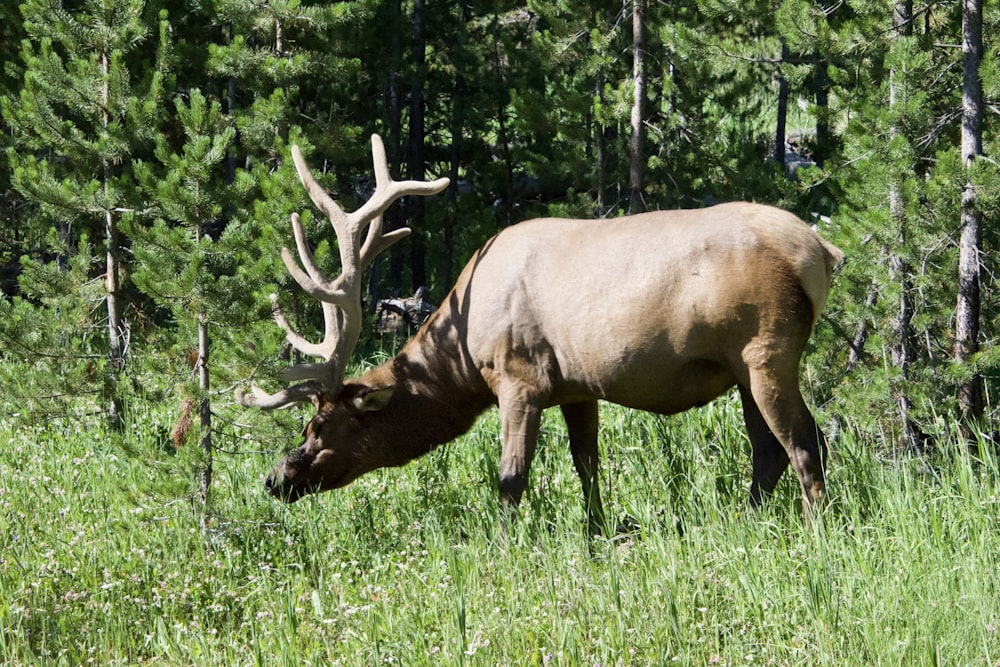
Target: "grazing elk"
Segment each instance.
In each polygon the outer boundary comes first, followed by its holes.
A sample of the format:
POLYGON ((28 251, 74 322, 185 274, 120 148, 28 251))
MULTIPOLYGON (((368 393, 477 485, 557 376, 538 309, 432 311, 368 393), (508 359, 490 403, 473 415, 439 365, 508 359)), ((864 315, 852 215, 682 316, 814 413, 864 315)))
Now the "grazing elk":
POLYGON ((756 504, 772 491, 790 461, 798 475, 806 506, 824 496, 825 441, 801 396, 798 381, 799 360, 828 294, 833 269, 843 254, 791 213, 763 205, 735 202, 702 209, 655 212, 609 220, 539 219, 505 229, 476 252, 441 307, 394 359, 356 379, 343 380, 344 368, 361 331, 361 273, 377 253, 410 232, 409 228, 381 234, 381 213, 400 195, 430 195, 447 187, 447 178, 428 183, 391 181, 378 135, 372 137, 377 186, 374 196, 356 212, 347 215, 315 181, 296 147, 291 151, 300 177, 315 205, 329 217, 339 239, 343 273, 331 281, 316 267, 297 215, 291 217, 304 272, 286 249, 281 253, 289 271, 304 290, 322 301, 326 330, 323 342, 313 345, 291 329, 272 296, 275 318, 297 350, 325 361, 288 368, 282 378, 304 381, 269 396, 254 384, 252 394, 237 394, 242 405, 272 409, 311 399, 318 411, 304 430, 304 443, 281 459, 266 479, 267 491, 289 502, 313 492, 337 488, 376 468, 401 465, 464 433, 487 407, 498 404, 503 427, 499 487, 504 504, 516 505, 526 486, 544 409, 559 405, 567 424, 573 461, 582 483, 591 531, 605 528, 598 484, 598 399, 661 414, 674 414, 707 403, 735 385, 740 393, 752 448, 751 500, 756 504))

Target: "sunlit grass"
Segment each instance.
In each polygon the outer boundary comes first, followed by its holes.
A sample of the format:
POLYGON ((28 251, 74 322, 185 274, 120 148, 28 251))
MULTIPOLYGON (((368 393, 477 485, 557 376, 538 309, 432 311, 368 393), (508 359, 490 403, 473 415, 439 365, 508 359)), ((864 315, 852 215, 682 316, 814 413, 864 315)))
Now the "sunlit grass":
POLYGON ((175 453, 160 440, 170 416, 150 410, 122 435, 108 433, 97 423, 0 424, 0 664, 333 665, 401 664, 537 665, 756 664, 803 665, 997 665, 1000 657, 1000 485, 996 458, 989 449, 976 459, 957 447, 932 458, 879 460, 876 447, 843 434, 830 463, 831 501, 818 521, 803 522, 795 480, 788 476, 767 508, 749 512, 746 501, 750 457, 737 402, 729 398, 710 408, 666 420, 609 406, 603 408, 604 490, 610 516, 633 531, 607 540, 587 539, 579 487, 557 413, 548 416, 529 491, 515 525, 503 523, 496 497, 496 467, 500 449, 496 413, 487 414, 469 435, 404 468, 376 472, 346 489, 283 506, 266 497, 259 480, 274 458, 257 442, 226 441, 215 462, 216 475, 206 529, 195 491, 196 447, 175 453))

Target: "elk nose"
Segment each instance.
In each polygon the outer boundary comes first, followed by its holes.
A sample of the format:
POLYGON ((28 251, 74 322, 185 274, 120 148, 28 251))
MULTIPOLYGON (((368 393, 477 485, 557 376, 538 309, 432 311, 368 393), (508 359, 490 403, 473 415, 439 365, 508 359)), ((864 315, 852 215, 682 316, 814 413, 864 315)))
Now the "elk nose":
POLYGON ((274 476, 270 474, 265 478, 264 483, 265 489, 269 492, 273 491, 275 485, 274 476))

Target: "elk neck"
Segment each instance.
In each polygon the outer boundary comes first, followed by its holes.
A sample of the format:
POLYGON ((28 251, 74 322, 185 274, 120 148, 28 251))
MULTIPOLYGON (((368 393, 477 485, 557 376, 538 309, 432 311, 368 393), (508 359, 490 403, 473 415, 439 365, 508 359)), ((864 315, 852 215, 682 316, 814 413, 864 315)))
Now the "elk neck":
POLYGON ((381 467, 402 465, 467 432, 481 413, 495 403, 493 397, 477 372, 469 373, 459 356, 449 354, 450 349, 431 345, 431 351, 424 353, 430 337, 425 328, 392 360, 364 374, 359 381, 371 387, 394 387, 393 398, 385 409, 368 414, 375 436, 368 444, 373 452, 380 450, 381 467))

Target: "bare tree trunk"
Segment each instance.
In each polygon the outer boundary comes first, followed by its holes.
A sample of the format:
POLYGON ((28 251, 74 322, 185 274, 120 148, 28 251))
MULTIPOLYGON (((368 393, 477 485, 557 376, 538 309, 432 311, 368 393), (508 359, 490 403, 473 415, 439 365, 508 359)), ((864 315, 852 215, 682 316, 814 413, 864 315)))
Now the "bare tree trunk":
MULTIPOLYGON (((426 73, 426 43, 424 23, 424 0, 413 0, 412 19, 414 44, 413 49, 413 71, 411 81, 408 174, 410 179, 421 181, 425 179, 426 166, 425 145, 425 123, 424 92, 426 73)), ((426 284, 426 256, 424 240, 426 231, 425 218, 426 207, 423 197, 410 197, 407 206, 413 226, 422 232, 409 236, 410 250, 411 280, 413 291, 426 284)))
MULTIPOLYGON (((597 202, 598 217, 604 218, 609 209, 606 194, 606 163, 607 159, 606 154, 605 128, 601 119, 595 113, 593 125, 593 139, 595 146, 597 202)), ((604 77, 603 68, 599 66, 595 76, 595 98, 603 108, 605 102, 604 93, 604 77)))
MULTIPOLYGON (((913 287, 910 267, 904 255, 908 237, 906 209, 901 181, 897 180, 890 185, 889 201, 890 217, 897 234, 896 242, 898 250, 890 249, 888 258, 890 278, 900 286, 900 299, 898 313, 893 325, 894 338, 890 350, 892 361, 899 371, 899 381, 894 391, 901 422, 903 445, 910 449, 920 449, 921 443, 918 429, 912 418, 912 407, 909 395, 911 367, 916 347, 912 328, 913 308, 913 287)), ((898 38, 912 34, 912 0, 904 0, 894 5, 893 14, 894 31, 898 38)), ((892 70, 889 75, 889 106, 894 107, 898 105, 900 71, 892 70)), ((895 124, 889 131, 895 137, 902 131, 895 124)))
MULTIPOLYGON (((210 342, 207 317, 203 314, 198 319, 198 362, 199 387, 202 396, 199 410, 200 422, 200 443, 205 455, 205 461, 199 485, 199 493, 204 508, 207 508, 212 477, 214 456, 211 425, 211 404, 209 394, 210 385, 209 372, 209 352, 210 342)), ((203 522, 206 518, 208 513, 203 513, 203 522)))
POLYGON ((118 384, 125 365, 127 330, 122 317, 119 300, 119 270, 120 238, 115 218, 111 211, 105 211, 106 255, 106 282, 109 343, 108 354, 110 365, 110 374, 107 379, 106 396, 109 421, 114 425, 120 425, 123 418, 121 396, 118 384))
MULTIPOLYGON (((980 331, 981 271, 980 257, 982 241, 981 218, 976 187, 971 172, 963 190, 961 205, 961 230, 959 247, 958 288, 955 331, 954 358, 960 364, 968 363, 978 351, 978 339, 980 331)), ((963 90, 962 157, 966 169, 971 171, 974 161, 982 155, 983 92, 979 72, 983 54, 982 31, 982 0, 963 0, 963 90)), ((984 406, 981 376, 977 371, 959 385, 957 395, 963 424, 970 425, 982 419, 984 406)))
POLYGON ((502 53, 502 46, 499 39, 499 31, 496 18, 494 17, 490 33, 493 39, 492 46, 493 64, 497 81, 502 83, 500 96, 497 100, 497 148, 499 152, 499 160, 503 166, 503 189, 499 196, 501 207, 496 207, 497 224, 498 228, 502 229, 513 224, 514 220, 514 194, 513 179, 514 173, 513 154, 508 130, 507 109, 509 102, 509 95, 506 91, 507 87, 508 77, 505 71, 504 57, 502 53))
MULTIPOLYGON (((400 179, 402 171, 402 122, 403 94, 400 74, 403 62, 402 37, 402 0, 389 0, 390 16, 390 44, 391 68, 390 66, 388 97, 389 106, 387 156, 391 175, 395 179, 400 179)), ((397 245, 389 251, 389 272, 388 283, 394 289, 400 288, 402 281, 404 261, 402 253, 397 245)), ((403 211, 401 205, 389 209, 384 215, 384 227, 388 232, 403 227, 403 211)), ((378 283, 375 270, 372 270, 372 281, 378 283)), ((385 295, 372 293, 372 301, 385 295)), ((374 291, 381 292, 385 287, 376 286, 374 291)))
MULTIPOLYGON (((229 118, 229 122, 235 127, 236 109, 237 104, 236 99, 236 77, 232 75, 227 77, 225 96, 226 98, 226 112, 229 118)), ((237 161, 237 155, 236 142, 233 142, 226 147, 226 184, 234 184, 236 179, 237 161)), ((227 24, 228 36, 228 44, 233 44, 235 33, 233 25, 231 22, 227 24)))
MULTIPOLYGON (((105 275, 109 341, 108 353, 110 372, 106 379, 105 398, 108 402, 108 415, 110 423, 116 427, 121 425, 123 417, 119 384, 120 375, 124 369, 127 346, 127 329, 121 312, 119 280, 120 235, 113 211, 105 209, 106 271, 105 275)), ((102 73, 102 101, 104 110, 103 127, 106 133, 110 124, 109 110, 109 81, 110 75, 109 54, 104 51, 101 55, 102 73)), ((107 193, 112 177, 110 165, 105 158, 102 162, 103 187, 107 193)))
MULTIPOLYGON (((870 330, 870 323, 867 318, 863 318, 858 326, 856 333, 850 344, 851 348, 845 370, 845 375, 850 374, 862 360, 868 356, 865 349, 870 330)), ((833 444, 839 436, 842 424, 842 414, 838 413, 831 415, 830 424, 829 442, 833 444)), ((878 292, 877 285, 873 282, 870 286, 865 301, 866 309, 871 309, 878 300, 878 292)))
MULTIPOLYGON (((869 323, 867 319, 863 319, 859 326, 852 343, 850 352, 846 368, 846 373, 850 373, 866 355, 865 348, 869 333, 869 323)), ((877 301, 878 293, 876 285, 872 284, 869 289, 865 302, 865 306, 869 309, 873 307, 877 301)))
POLYGON ((828 62, 824 59, 817 65, 814 76, 814 92, 817 111, 816 118, 816 138, 813 153, 813 159, 821 168, 826 162, 827 157, 832 150, 833 134, 830 123, 829 96, 830 80, 827 73, 828 62))
MULTIPOLYGON (((912 322, 913 315, 912 298, 913 284, 910 276, 911 266, 899 255, 894 253, 889 256, 889 268, 892 279, 900 284, 900 295, 899 310, 893 325, 894 340, 890 352, 893 363, 899 370, 899 379, 894 393, 901 421, 903 444, 910 449, 920 449, 921 442, 916 425, 912 417, 912 406, 909 396, 909 388, 911 381, 911 366, 915 356, 915 349, 912 322)), ((905 229, 901 229, 898 240, 901 247, 906 243, 905 229)))
MULTIPOLYGON (((606 81, 605 66, 598 64, 594 73, 594 98, 595 102, 590 109, 591 140, 593 148, 592 157, 595 163, 595 180, 597 217, 604 218, 611 211, 613 203, 609 201, 608 190, 608 144, 609 130, 604 121, 604 111, 607 107, 605 88, 606 81)), ((607 19, 602 10, 594 4, 592 15, 592 25, 603 25, 607 19)), ((595 50, 595 44, 587 37, 588 43, 591 50, 595 50)))
MULTIPOLYGON (((456 73, 455 92, 452 103, 449 185, 448 197, 453 206, 457 203, 459 192, 459 180, 461 163, 462 143, 466 112, 467 82, 463 73, 460 71, 456 73)), ((454 278, 455 228, 454 215, 446 215, 444 222, 444 245, 443 270, 438 280, 442 287, 452 284, 454 278)), ((459 49, 464 48, 467 38, 466 23, 472 19, 471 0, 460 0, 458 21, 457 44, 459 49)))
POLYGON ((501 162, 504 166, 503 177, 503 195, 501 199, 502 207, 497 213, 498 217, 498 227, 502 229, 514 224, 514 176, 513 153, 511 147, 507 125, 506 105, 501 102, 498 106, 498 132, 497 136, 501 162))
POLYGON ((645 161, 645 142, 644 101, 646 93, 645 42, 644 15, 644 0, 632 0, 633 34, 633 103, 631 113, 630 167, 630 213, 637 213, 643 211, 645 207, 643 199, 643 185, 645 161))
POLYGON ((781 38, 781 60, 777 74, 779 86, 777 105, 776 124, 774 147, 774 158, 781 172, 785 173, 786 166, 785 159, 787 112, 790 87, 788 80, 781 71, 780 66, 789 56, 788 46, 784 38, 781 38))

